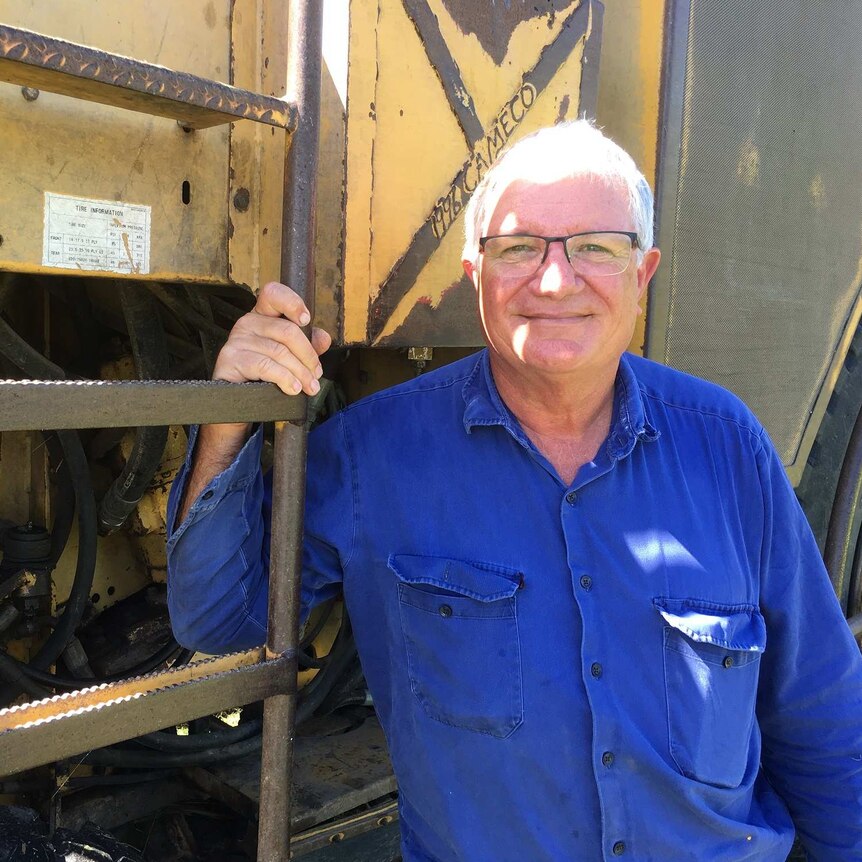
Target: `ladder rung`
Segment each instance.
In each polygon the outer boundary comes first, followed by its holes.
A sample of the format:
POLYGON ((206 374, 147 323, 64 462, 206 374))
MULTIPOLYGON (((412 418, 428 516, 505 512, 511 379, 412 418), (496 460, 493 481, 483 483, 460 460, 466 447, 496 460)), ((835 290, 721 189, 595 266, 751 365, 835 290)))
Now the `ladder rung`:
POLYGON ((0 81, 44 90, 63 95, 177 120, 185 127, 199 129, 245 119, 293 131, 296 121, 295 107, 284 100, 251 92, 184 72, 177 71, 22 29, 0 24, 0 81))
POLYGON ((118 381, 88 380, 36 381, 0 380, 0 431, 80 429, 236 422, 256 422, 276 420, 304 421, 306 412, 306 398, 286 396, 273 383, 230 383, 218 381, 118 381))
POLYGON ((292 693, 296 687, 295 664, 285 656, 265 661, 263 647, 243 653, 210 659, 170 670, 53 697, 0 711, 0 774, 7 775, 88 752, 96 746, 109 745, 176 724, 280 694, 292 693))

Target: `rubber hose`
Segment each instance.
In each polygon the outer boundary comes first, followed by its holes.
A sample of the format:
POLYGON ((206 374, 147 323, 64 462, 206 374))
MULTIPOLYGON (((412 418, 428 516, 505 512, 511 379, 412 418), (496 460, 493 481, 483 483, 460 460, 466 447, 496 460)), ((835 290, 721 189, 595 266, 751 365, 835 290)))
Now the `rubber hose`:
MULTIPOLYGON (((168 661, 175 656, 179 657, 182 651, 178 644, 171 642, 149 658, 138 664, 119 673, 99 678, 94 677, 82 678, 65 676, 38 670, 26 665, 21 666, 22 671, 30 678, 45 685, 73 690, 108 683, 117 682, 149 673, 168 661)), ((178 660, 173 666, 180 666, 178 660)))
POLYGON ((75 514, 75 491, 61 446, 56 435, 51 432, 43 434, 50 463, 57 465, 55 475, 56 492, 54 498, 55 514, 51 529, 51 550, 48 564, 52 570, 57 564, 67 544, 75 514))
POLYGON ((349 619, 345 613, 338 634, 331 650, 325 660, 325 666, 298 694, 298 700, 296 716, 296 724, 298 725, 311 718, 341 675, 345 671, 356 656, 356 647, 352 635, 352 629, 349 619))
MULTIPOLYGON (((135 441, 122 472, 105 494, 99 506, 99 531, 102 536, 118 530, 134 510, 149 486, 161 462, 167 440, 168 428, 164 426, 142 426, 137 429, 135 441)), ((168 375, 168 355, 166 339, 155 300, 147 289, 137 284, 120 283, 119 288, 121 303, 129 334, 138 379, 166 379, 168 375)))
POLYGON ((143 282, 147 289, 179 318, 194 328, 206 332, 215 338, 224 341, 228 335, 228 331, 219 326, 198 312, 186 305, 171 292, 166 286, 152 282, 143 282))
MULTIPOLYGON (((78 555, 75 574, 70 594, 57 625, 30 663, 36 670, 46 670, 59 657, 81 621, 90 595, 96 560, 97 524, 95 500, 90 480, 88 464, 78 434, 70 431, 57 431, 57 437, 63 450, 64 458, 74 488, 78 519, 78 555)), ((22 372, 34 379, 65 379, 64 372, 19 336, 6 321, 0 318, 0 352, 16 365, 22 372)), ((8 702, 16 696, 23 687, 17 680, 13 689, 8 686, 0 687, 0 702, 8 702)), ((10 294, 9 286, 5 284, 0 292, 0 310, 10 294)), ((9 676, 0 669, 0 674, 9 680, 9 676)))
POLYGON ((133 741, 151 749, 168 752, 184 752, 203 751, 212 748, 221 748, 247 740, 261 732, 262 722, 258 719, 253 719, 237 727, 209 733, 192 734, 185 736, 160 731, 136 737, 133 741))
POLYGON ((52 692, 39 685, 26 676, 18 662, 5 652, 0 652, 0 675, 19 690, 22 690, 35 699, 39 700, 53 696, 52 692))
POLYGON ((258 735, 249 739, 227 746, 195 752, 134 751, 127 749, 107 748, 94 750, 87 754, 84 761, 92 764, 152 769, 221 763, 240 758, 260 751, 262 738, 258 735))

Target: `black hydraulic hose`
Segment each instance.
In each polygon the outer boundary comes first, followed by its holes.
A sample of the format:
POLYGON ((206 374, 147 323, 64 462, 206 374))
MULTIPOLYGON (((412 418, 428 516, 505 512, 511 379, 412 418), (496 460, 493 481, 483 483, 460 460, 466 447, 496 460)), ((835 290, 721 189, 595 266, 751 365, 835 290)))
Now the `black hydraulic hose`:
POLYGON ((150 282, 144 282, 146 288, 179 318, 194 328, 207 333, 217 339, 223 341, 227 338, 228 332, 200 313, 184 303, 166 286, 158 283, 150 282))
POLYGON ((339 632, 325 661, 325 665, 306 686, 299 691, 296 718, 296 724, 298 725, 309 719, 325 699, 341 675, 350 665, 356 655, 356 648, 349 619, 345 612, 339 632))
POLYGON ((262 739, 259 734, 248 739, 229 745, 200 751, 186 752, 171 752, 122 749, 114 748, 96 749, 86 755, 85 762, 101 765, 152 769, 221 763, 240 758, 260 751, 262 739))
MULTIPOLYGON (((134 444, 122 472, 107 491, 99 505, 99 533, 106 535, 120 528, 138 504, 149 486, 161 462, 167 440, 168 427, 138 427, 134 444)), ((156 303, 151 293, 141 285, 121 282, 119 289, 121 303, 129 334, 138 379, 165 379, 169 376, 167 343, 156 303)))
POLYGON ((160 731, 137 737, 133 740, 148 748, 165 752, 187 752, 202 751, 214 748, 223 748, 229 745, 238 743, 260 734, 262 723, 260 719, 253 719, 233 728, 228 728, 208 733, 198 733, 181 736, 174 733, 160 731))
POLYGON ((51 528, 51 550, 48 564, 52 570, 57 564, 67 544, 75 514, 75 491, 61 445, 57 436, 52 433, 45 433, 44 437, 50 463, 55 465, 55 480, 56 490, 54 500, 55 515, 51 528))
MULTIPOLYGON (((64 460, 75 491, 75 499, 78 516, 78 536, 79 542, 77 564, 71 591, 58 623, 30 663, 36 670, 46 670, 60 656, 80 623, 90 595, 96 560, 97 527, 96 508, 87 461, 78 434, 70 431, 58 431, 57 437, 63 450, 64 460)), ((64 372, 19 336, 6 321, 0 318, 0 352, 16 365, 24 374, 35 379, 65 379, 64 372)), ((16 696, 23 686, 16 680, 13 686, 0 687, 0 702, 8 702, 16 696)), ((9 289, 0 290, 0 309, 9 295, 9 289)), ((0 667, 0 675, 11 682, 7 667, 0 667)))
POLYGON ((22 690, 34 699, 38 700, 53 696, 52 692, 46 689, 26 676, 20 664, 5 652, 0 652, 0 675, 8 682, 15 687, 15 694, 22 690))
POLYGON ((149 658, 138 664, 118 673, 103 677, 82 678, 65 676, 38 670, 27 665, 21 663, 21 671, 32 679, 45 685, 73 690, 108 683, 117 682, 149 673, 176 657, 173 668, 185 663, 179 659, 184 651, 175 642, 171 642, 149 658))

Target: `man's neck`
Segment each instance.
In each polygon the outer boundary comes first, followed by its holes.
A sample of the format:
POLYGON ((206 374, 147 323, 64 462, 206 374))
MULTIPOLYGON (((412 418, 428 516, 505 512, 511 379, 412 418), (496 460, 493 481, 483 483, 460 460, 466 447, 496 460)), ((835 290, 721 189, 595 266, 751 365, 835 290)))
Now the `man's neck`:
POLYGON ((608 434, 613 413, 613 397, 617 367, 550 377, 546 375, 530 374, 522 377, 491 356, 491 368, 495 384, 503 401, 518 420, 528 437, 553 465, 566 485, 571 484, 580 466, 593 460, 608 434))

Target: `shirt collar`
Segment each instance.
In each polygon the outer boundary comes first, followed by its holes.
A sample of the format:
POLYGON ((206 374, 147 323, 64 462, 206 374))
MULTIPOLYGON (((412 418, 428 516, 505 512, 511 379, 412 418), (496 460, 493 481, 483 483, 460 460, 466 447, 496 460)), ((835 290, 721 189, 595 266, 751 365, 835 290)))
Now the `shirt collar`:
MULTIPOLYGON (((607 441, 607 453, 614 461, 627 457, 633 450, 638 441, 652 442, 659 438, 659 433, 649 421, 640 387, 625 353, 621 358, 615 384, 613 417, 607 441)), ((488 349, 481 351, 472 371, 465 382, 462 391, 465 404, 463 419, 465 429, 469 434, 475 426, 500 425, 523 444, 529 445, 527 438, 516 419, 503 402, 495 385, 490 367, 488 349)))

